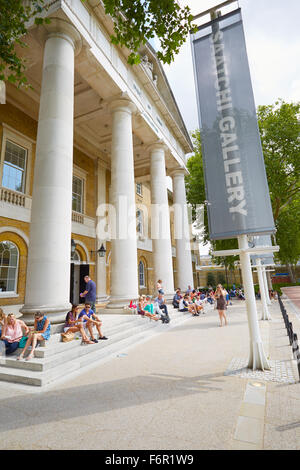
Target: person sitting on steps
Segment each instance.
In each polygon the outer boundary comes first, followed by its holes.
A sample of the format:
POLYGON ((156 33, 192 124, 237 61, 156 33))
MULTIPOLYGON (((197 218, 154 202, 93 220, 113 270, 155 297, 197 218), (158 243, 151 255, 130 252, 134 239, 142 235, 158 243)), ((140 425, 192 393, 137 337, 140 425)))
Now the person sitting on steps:
POLYGON ((169 316, 167 307, 164 300, 163 294, 159 293, 155 300, 155 302, 158 306, 163 312, 164 316, 164 318, 162 318, 162 322, 164 323, 168 323, 170 322, 170 318, 169 316))
POLYGON ((20 360, 23 359, 26 351, 30 345, 32 346, 30 354, 27 356, 26 361, 31 360, 34 355, 34 352, 37 345, 37 341, 49 340, 50 336, 50 327, 51 329, 50 321, 44 314, 43 312, 37 311, 34 315, 35 320, 33 329, 29 329, 29 333, 27 341, 23 350, 19 357, 16 359, 20 360))
POLYGON ((6 355, 12 354, 19 347, 19 343, 22 337, 24 331, 24 336, 27 336, 29 329, 25 323, 21 320, 16 318, 14 314, 10 313, 5 318, 0 339, 4 342, 6 355))
POLYGON ((89 339, 84 330, 83 323, 77 319, 79 309, 78 305, 72 305, 72 309, 70 310, 66 316, 66 320, 64 326, 64 333, 69 332, 75 333, 79 331, 82 337, 82 342, 86 344, 95 344, 94 342, 89 339))
POLYGON ((78 317, 78 321, 79 319, 83 324, 84 328, 87 328, 90 334, 90 338, 94 343, 98 343, 98 340, 95 339, 93 332, 93 327, 95 326, 98 332, 98 339, 101 340, 107 340, 108 338, 102 334, 101 329, 102 322, 101 322, 99 318, 94 312, 91 308, 91 307, 90 303, 85 303, 85 307, 84 308, 80 313, 78 317))
POLYGON ((161 319, 161 312, 159 308, 154 306, 154 305, 151 301, 151 297, 146 295, 144 303, 144 308, 145 316, 149 317, 151 321, 153 318, 156 322, 157 321, 161 319))
POLYGON ((173 303, 174 308, 179 308, 179 302, 181 298, 182 298, 180 289, 177 289, 175 294, 173 298, 172 305, 173 303))
POLYGON ((189 301, 189 296, 186 294, 183 299, 180 300, 180 304, 179 309, 180 312, 184 312, 189 311, 193 316, 197 316, 199 315, 197 312, 197 308, 195 304, 189 301))

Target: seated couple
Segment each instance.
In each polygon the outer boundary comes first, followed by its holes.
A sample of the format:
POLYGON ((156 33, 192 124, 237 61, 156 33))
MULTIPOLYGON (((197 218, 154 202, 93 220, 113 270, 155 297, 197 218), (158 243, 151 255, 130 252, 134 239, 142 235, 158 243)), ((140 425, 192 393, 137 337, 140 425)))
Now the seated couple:
POLYGON ((202 301, 199 299, 195 300, 195 302, 192 302, 187 294, 181 299, 180 298, 179 306, 179 310, 180 312, 184 312, 188 311, 188 312, 192 313, 193 316, 199 316, 198 312, 202 310, 204 314, 204 310, 202 305, 202 301))
POLYGON ((89 303, 85 303, 84 309, 78 314, 80 307, 77 305, 72 305, 72 310, 68 313, 66 317, 66 321, 64 327, 64 334, 68 331, 75 333, 79 331, 82 337, 82 342, 86 344, 91 344, 98 343, 97 339, 95 339, 93 331, 93 327, 95 326, 98 332, 98 339, 101 340, 107 340, 108 338, 103 335, 101 331, 101 327, 102 323, 99 318, 94 312, 91 308, 91 306, 89 303), (87 335, 88 331, 90 335, 90 340, 87 335))
POLYGON ((164 323, 169 323, 170 319, 168 313, 167 307, 164 302, 163 294, 158 294, 158 295, 153 304, 150 296, 140 296, 138 304, 138 314, 149 317, 150 319, 154 319, 156 321, 160 320, 164 323))

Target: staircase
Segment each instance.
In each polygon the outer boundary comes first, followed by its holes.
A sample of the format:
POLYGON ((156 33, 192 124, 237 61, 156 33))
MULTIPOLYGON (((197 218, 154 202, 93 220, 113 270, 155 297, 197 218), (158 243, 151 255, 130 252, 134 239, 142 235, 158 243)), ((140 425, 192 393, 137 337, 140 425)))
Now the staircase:
MULTIPOLYGON (((40 342, 40 346, 36 348, 34 356, 30 361, 23 360, 19 361, 15 358, 23 351, 18 349, 15 354, 4 357, 0 360, 0 381, 10 382, 42 387, 63 378, 77 371, 82 370, 104 359, 108 359, 121 352, 130 346, 137 344, 147 339, 152 335, 164 332, 180 324, 192 316, 188 313, 182 313, 168 305, 169 316, 171 320, 169 324, 164 324, 160 321, 155 321, 139 315, 101 315, 103 334, 109 338, 92 345, 81 345, 81 334, 76 334, 75 339, 67 343, 62 343, 60 333, 63 327, 62 325, 52 325, 51 336, 48 341, 40 342)), ((98 337, 95 329, 95 337, 98 337)))

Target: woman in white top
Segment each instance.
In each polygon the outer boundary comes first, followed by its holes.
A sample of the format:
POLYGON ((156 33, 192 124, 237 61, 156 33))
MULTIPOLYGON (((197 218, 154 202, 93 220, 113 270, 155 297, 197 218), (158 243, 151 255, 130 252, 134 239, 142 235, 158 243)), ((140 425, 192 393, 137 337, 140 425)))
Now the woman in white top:
POLYGON ((9 313, 6 319, 2 330, 0 339, 4 342, 6 351, 6 355, 13 354, 11 353, 15 352, 19 345, 19 342, 23 336, 25 336, 29 333, 29 329, 25 323, 21 320, 16 319, 15 314, 9 313))

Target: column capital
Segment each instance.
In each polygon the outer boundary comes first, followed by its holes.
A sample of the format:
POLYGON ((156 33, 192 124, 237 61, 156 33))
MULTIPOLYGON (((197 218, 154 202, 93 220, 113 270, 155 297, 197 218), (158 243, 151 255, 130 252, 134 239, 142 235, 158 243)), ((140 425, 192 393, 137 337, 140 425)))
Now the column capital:
POLYGON ((171 178, 179 176, 183 177, 189 174, 188 170, 186 168, 180 167, 181 168, 171 169, 170 168, 169 175, 171 178))
POLYGON ((82 39, 80 34, 77 30, 72 24, 67 21, 56 17, 52 17, 54 18, 50 18, 50 23, 43 26, 46 31, 46 35, 45 40, 51 37, 60 37, 70 42, 74 50, 75 56, 79 54, 81 50, 82 46, 82 39))
POLYGON ((115 99, 108 104, 109 107, 112 112, 118 111, 122 111, 126 112, 130 114, 134 113, 138 110, 137 109, 136 105, 130 100, 125 97, 121 97, 115 99))
POLYGON ((147 146, 147 150, 148 150, 150 154, 154 151, 157 150, 163 150, 165 154, 166 153, 168 149, 167 145, 160 139, 147 146))

